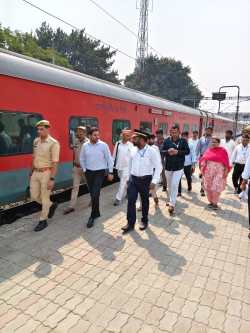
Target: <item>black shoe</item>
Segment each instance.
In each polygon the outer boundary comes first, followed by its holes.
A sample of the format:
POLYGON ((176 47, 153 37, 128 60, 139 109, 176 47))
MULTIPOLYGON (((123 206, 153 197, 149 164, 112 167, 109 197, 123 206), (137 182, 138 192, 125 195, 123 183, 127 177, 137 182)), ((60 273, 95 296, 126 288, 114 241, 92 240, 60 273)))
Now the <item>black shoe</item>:
POLYGON ((141 227, 140 225, 139 230, 141 230, 142 231, 147 229, 148 225, 148 223, 144 224, 145 223, 141 223, 141 227))
POLYGON ((166 186, 163 186, 163 187, 162 191, 165 192, 166 192, 166 186))
POLYGON ((119 206, 121 202, 117 199, 115 200, 113 205, 115 206, 119 206))
POLYGON ((41 220, 35 228, 34 231, 37 232, 41 231, 47 227, 48 225, 46 220, 43 220, 42 222, 41 220))
POLYGON ((55 202, 56 203, 53 203, 49 210, 48 218, 52 218, 53 217, 58 206, 59 205, 55 202))
POLYGON ((129 233, 129 232, 134 230, 134 226, 131 226, 127 225, 121 228, 123 232, 122 233, 124 234, 129 233))
POLYGON ((192 187, 189 187, 188 190, 188 192, 191 192, 192 191, 192 187))
POLYGON ((90 217, 87 223, 87 228, 92 228, 94 225, 94 218, 92 217, 90 217))

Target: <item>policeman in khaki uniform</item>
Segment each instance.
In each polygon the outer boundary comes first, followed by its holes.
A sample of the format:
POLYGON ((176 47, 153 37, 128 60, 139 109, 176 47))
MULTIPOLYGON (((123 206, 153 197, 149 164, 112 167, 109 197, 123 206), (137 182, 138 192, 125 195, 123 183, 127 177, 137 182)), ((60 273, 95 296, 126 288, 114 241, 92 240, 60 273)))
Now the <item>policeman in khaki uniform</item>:
POLYGON ((80 126, 78 126, 76 130, 76 140, 73 146, 74 155, 73 160, 73 186, 71 194, 71 198, 70 202, 69 207, 65 209, 64 214, 65 215, 70 213, 74 211, 77 200, 79 189, 79 187, 81 183, 81 181, 86 181, 84 173, 80 165, 79 157, 83 144, 89 141, 87 138, 87 131, 86 127, 80 126))
POLYGON ((50 123, 46 120, 40 120, 36 125, 38 136, 34 141, 33 146, 33 153, 32 170, 30 180, 30 188, 31 196, 32 200, 36 201, 42 205, 42 210, 39 223, 34 230, 37 232, 42 230, 47 227, 47 218, 52 218, 54 214, 57 207, 57 203, 52 203, 50 200, 50 195, 55 183, 55 178, 57 171, 57 166, 59 159, 60 147, 58 141, 51 137, 49 134, 50 123))

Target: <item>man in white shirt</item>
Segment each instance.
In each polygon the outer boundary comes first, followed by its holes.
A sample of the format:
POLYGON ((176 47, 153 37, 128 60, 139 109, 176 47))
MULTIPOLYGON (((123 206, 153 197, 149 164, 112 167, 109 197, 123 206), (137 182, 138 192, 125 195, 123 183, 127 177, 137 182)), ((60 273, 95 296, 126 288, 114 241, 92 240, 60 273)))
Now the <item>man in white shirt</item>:
MULTIPOLYGON (((159 156, 160 160, 163 160, 161 159, 160 150, 159 148, 155 143, 156 136, 154 134, 150 134, 152 135, 149 135, 148 144, 150 146, 154 149, 155 149, 155 150, 159 156)), ((158 208, 159 206, 159 199, 157 195, 157 190, 156 185, 150 192, 154 200, 155 204, 155 208, 158 208)))
POLYGON ((240 186, 242 181, 242 177, 241 176, 245 166, 247 159, 250 154, 249 136, 247 135, 243 135, 242 138, 242 143, 236 146, 231 157, 231 164, 234 165, 234 171, 233 169, 232 179, 235 191, 235 194, 239 194, 241 191, 240 186))
POLYGON ((234 140, 233 139, 233 131, 229 130, 228 129, 225 133, 225 138, 221 140, 221 142, 220 146, 226 149, 226 150, 228 154, 229 159, 231 162, 231 158, 236 145, 234 140))
POLYGON ((194 134, 191 136, 193 137, 188 140, 192 145, 196 156, 196 154, 197 147, 199 140, 199 132, 196 130, 194 130, 192 134, 194 134))
MULTIPOLYGON (((241 190, 244 191, 246 190, 246 187, 249 181, 250 175, 250 155, 249 155, 246 162, 242 175, 242 177, 241 190)), ((248 237, 250 240, 250 186, 248 186, 248 207, 249 225, 249 232, 248 237)))
MULTIPOLYGON (((192 141, 188 140, 189 133, 187 132, 183 132, 181 136, 184 139, 188 142, 188 144, 190 152, 188 155, 185 155, 184 169, 184 173, 187 180, 188 189, 188 193, 192 191, 192 174, 194 173, 195 169, 196 159, 196 155, 193 143, 192 141)), ((181 196, 182 188, 182 184, 180 179, 178 191, 178 195, 181 196)))
POLYGON ((125 128, 122 132, 122 140, 117 142, 114 149, 113 156, 114 164, 114 168, 118 171, 118 175, 120 179, 119 189, 118 190, 114 204, 114 206, 118 206, 125 197, 126 195, 127 188, 127 184, 129 177, 129 164, 132 154, 133 150, 135 149, 133 145, 130 141, 131 137, 131 130, 126 130, 125 128))
POLYGON ((148 225, 149 197, 149 193, 150 189, 153 189, 160 180, 160 177, 162 169, 162 165, 160 156, 154 148, 150 147, 147 143, 148 138, 148 134, 138 130, 135 130, 133 141, 134 145, 138 148, 133 152, 130 162, 129 171, 128 193, 127 221, 127 225, 122 228, 124 234, 129 232, 133 230, 135 225, 136 219, 136 203, 139 193, 141 198, 142 204, 142 224, 139 230, 145 230, 148 225))

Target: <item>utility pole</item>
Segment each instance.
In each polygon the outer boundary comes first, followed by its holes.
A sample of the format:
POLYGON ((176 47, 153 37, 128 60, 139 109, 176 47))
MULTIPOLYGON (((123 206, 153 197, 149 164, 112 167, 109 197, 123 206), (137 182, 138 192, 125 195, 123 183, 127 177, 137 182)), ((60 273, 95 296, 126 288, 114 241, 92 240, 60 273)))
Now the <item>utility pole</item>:
MULTIPOLYGON (((223 89, 226 88, 237 88, 238 93, 237 96, 237 101, 235 117, 234 130, 234 135, 236 138, 238 127, 238 122, 239 110, 240 94, 240 89, 239 85, 224 85, 219 88, 219 92, 220 94, 222 87, 223 89)), ((220 113, 220 105, 221 101, 219 101, 218 114, 220 113)))
POLYGON ((139 26, 137 42, 136 61, 136 68, 140 76, 142 76, 144 69, 145 59, 148 55, 148 18, 149 6, 150 0, 139 0, 140 2, 140 8, 139 6, 140 11, 139 26))

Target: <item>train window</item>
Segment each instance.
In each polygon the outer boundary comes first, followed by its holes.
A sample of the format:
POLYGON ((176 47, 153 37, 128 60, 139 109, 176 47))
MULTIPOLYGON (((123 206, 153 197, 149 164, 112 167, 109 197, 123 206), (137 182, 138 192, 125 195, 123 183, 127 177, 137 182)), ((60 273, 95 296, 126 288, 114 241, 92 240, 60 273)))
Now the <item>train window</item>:
POLYGON ((159 129, 163 130, 163 134, 165 135, 166 133, 167 135, 168 125, 167 123, 160 123, 159 125, 159 129))
POLYGON ((87 128, 87 134, 91 127, 98 127, 98 122, 97 118, 91 117, 84 117, 74 116, 70 118, 69 125, 69 143, 71 148, 73 147, 75 140, 75 132, 77 127, 79 126, 83 126, 87 128))
POLYGON ((151 133, 152 131, 152 124, 151 122, 147 122, 144 121, 140 122, 140 130, 144 131, 148 133, 151 133))
POLYGON ((41 115, 28 113, 3 111, 0 110, 0 156, 12 155, 27 154, 31 154, 33 149, 33 140, 37 137, 35 125, 38 121, 42 119, 41 115))
POLYGON ((183 126, 183 132, 188 132, 190 127, 189 128, 189 124, 185 123, 183 126))
POLYGON ((114 145, 120 138, 121 131, 126 128, 130 129, 131 127, 130 121, 128 120, 113 120, 112 127, 112 141, 114 145))
POLYGON ((192 127, 192 132, 197 131, 198 131, 198 125, 197 124, 193 124, 192 127))

